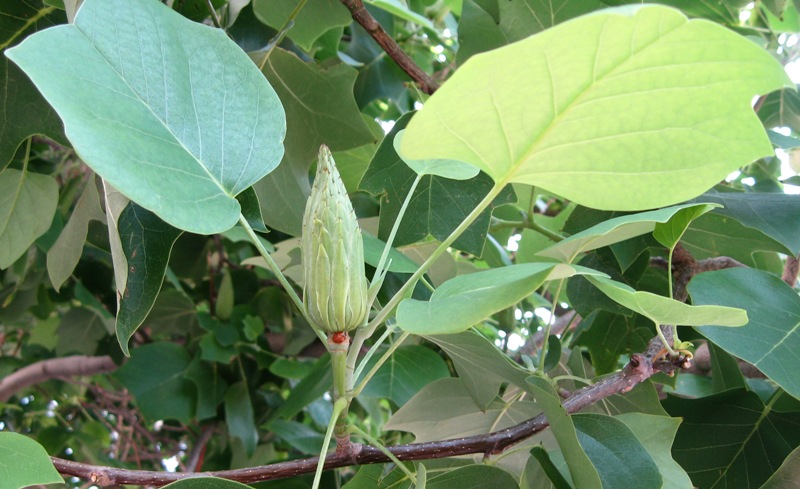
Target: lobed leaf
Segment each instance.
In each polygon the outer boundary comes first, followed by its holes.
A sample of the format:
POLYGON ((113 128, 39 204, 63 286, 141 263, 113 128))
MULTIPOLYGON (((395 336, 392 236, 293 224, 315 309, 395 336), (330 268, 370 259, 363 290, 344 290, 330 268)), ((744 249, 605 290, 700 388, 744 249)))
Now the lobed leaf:
POLYGON ((688 20, 681 12, 661 6, 631 6, 582 16, 508 46, 472 57, 434 94, 409 124, 400 149, 410 159, 453 159, 473 164, 491 176, 498 185, 516 182, 538 186, 585 206, 611 210, 638 210, 660 207, 695 197, 739 167, 774 152, 750 104, 753 95, 791 85, 781 66, 764 50, 726 28, 703 20, 688 20), (620 110, 620 101, 624 99, 626 110, 620 110))

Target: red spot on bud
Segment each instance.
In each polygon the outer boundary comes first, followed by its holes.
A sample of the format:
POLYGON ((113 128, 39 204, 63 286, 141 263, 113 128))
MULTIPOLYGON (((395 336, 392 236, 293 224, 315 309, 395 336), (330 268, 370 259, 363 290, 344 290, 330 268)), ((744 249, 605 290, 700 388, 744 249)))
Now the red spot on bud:
POLYGON ((341 344, 346 342, 348 338, 347 333, 345 332, 334 332, 332 336, 332 341, 337 344, 341 344))

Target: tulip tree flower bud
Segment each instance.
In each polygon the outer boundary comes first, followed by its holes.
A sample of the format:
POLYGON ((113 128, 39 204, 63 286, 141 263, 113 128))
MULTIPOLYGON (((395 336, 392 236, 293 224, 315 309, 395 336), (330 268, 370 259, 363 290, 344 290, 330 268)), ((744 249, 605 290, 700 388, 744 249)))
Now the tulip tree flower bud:
POLYGON ((304 272, 304 305, 314 328, 329 333, 353 330, 366 322, 369 310, 367 281, 365 276, 363 244, 361 234, 353 208, 329 149, 323 145, 320 149, 316 177, 304 212, 301 247, 304 272))

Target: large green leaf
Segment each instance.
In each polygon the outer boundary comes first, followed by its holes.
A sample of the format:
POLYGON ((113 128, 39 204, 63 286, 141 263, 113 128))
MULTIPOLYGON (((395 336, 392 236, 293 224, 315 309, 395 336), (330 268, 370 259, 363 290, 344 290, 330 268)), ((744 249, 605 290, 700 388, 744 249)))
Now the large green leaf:
POLYGON ((28 75, 65 122, 66 133, 81 158, 122 193, 176 227, 202 234, 220 233, 235 225, 241 210, 235 196, 274 169, 282 157, 285 119, 278 97, 252 62, 222 31, 191 22, 160 3, 144 0, 85 0, 72 25, 58 26, 31 36, 7 53, 28 75))
MULTIPOLYGON (((433 175, 422 177, 411 198, 404 218, 398 229, 394 244, 400 246, 417 242, 432 236, 440 241, 445 240, 492 188, 492 181, 484 173, 467 180, 453 180, 433 175)), ((359 188, 373 194, 382 194, 379 235, 383 239, 387 239, 416 177, 416 173, 400 158, 394 147, 394 138, 411 120, 412 114, 406 114, 399 119, 381 143, 361 181, 359 188)), ((492 210, 485 210, 473 223, 452 245, 457 248, 478 256, 482 254, 492 210)), ((509 190, 497 197, 491 206, 496 206, 513 201, 513 193, 509 190)))
POLYGON ((113 375, 132 393, 143 416, 151 421, 166 419, 174 419, 186 424, 195 415, 197 394, 193 383, 183 376, 190 364, 191 359, 186 349, 176 343, 160 342, 142 346, 133 350, 131 358, 113 375))
POLYGON ((800 254, 800 196, 781 193, 758 193, 708 192, 696 199, 700 201, 721 203, 723 207, 713 212, 736 220, 745 226, 756 229, 785 246, 794 255, 800 254))
POLYGON ((689 21, 680 11, 658 6, 633 6, 585 16, 559 25, 517 43, 471 58, 434 94, 409 124, 401 147, 404 155, 412 159, 454 159, 471 163, 490 175, 500 186, 514 181, 539 186, 581 204, 601 209, 638 210, 664 206, 697 196, 734 170, 774 151, 749 103, 754 94, 768 92, 791 83, 780 65, 766 52, 748 40, 720 26, 704 21, 689 21), (619 101, 625 99, 625 110, 620 110, 619 101))
MULTIPOLYGON (((561 403, 555 388, 546 380, 536 377, 530 377, 528 380, 529 388, 533 393, 539 406, 544 412, 568 466, 571 477, 576 486, 583 489, 602 488, 601 478, 595 465, 599 460, 591 461, 582 445, 590 445, 586 448, 591 448, 593 444, 581 443, 578 431, 573 423, 574 417, 570 417, 561 403)), ((612 485, 608 487, 618 487, 612 485)))
POLYGON ((374 141, 374 137, 359 112, 352 93, 357 73, 352 67, 341 64, 324 69, 313 63, 305 63, 294 54, 276 47, 265 60, 263 52, 253 57, 256 62, 263 65, 263 73, 275 89, 287 114, 286 153, 278 170, 253 186, 259 196, 263 215, 268 226, 299 237, 306 198, 310 192, 309 177, 309 168, 315 160, 320 144, 326 144, 334 152, 354 148, 374 141))
POLYGON ((689 283, 689 292, 695 304, 710 304, 729 305, 744 308, 750 321, 745 327, 730 331, 720 328, 706 327, 698 328, 707 338, 728 352, 753 364, 792 395, 800 398, 800 381, 794 368, 800 348, 800 298, 794 290, 777 277, 762 271, 743 268, 737 268, 699 274, 689 283))
POLYGON ((547 280, 555 280, 570 277, 576 274, 597 273, 587 269, 580 270, 564 264, 544 263, 528 263, 492 269, 455 277, 447 281, 435 290, 429 301, 406 299, 400 303, 397 313, 397 326, 406 331, 416 334, 434 335, 439 334, 455 334, 466 330, 492 314, 515 304, 531 294, 547 280))
POLYGON ((64 483, 63 479, 55 469, 45 449, 33 440, 21 434, 9 432, 0 432, 0 479, 4 488, 11 489, 20 489, 33 485, 57 483, 64 483))
MULTIPOLYGON (((65 140, 61 123, 56 114, 24 73, 4 57, 0 55, 0 116, 0 168, 4 167, 13 156, 19 145, 25 138, 35 134, 44 134, 63 144, 65 140)), ((64 12, 39 0, 3 2, 0 8, 0 53, 23 40, 26 36, 44 28, 67 22, 64 12)))
POLYGON ((119 217, 118 228, 124 254, 127 260, 127 281, 121 294, 118 298, 118 308, 116 324, 117 339, 124 353, 129 356, 128 341, 145 319, 155 303, 162 284, 172 247, 182 231, 166 223, 155 214, 131 202, 119 217))
POLYGON ((58 187, 54 179, 45 175, 12 169, 7 169, 0 173, 0 269, 7 268, 23 255, 35 240, 49 229, 55 213, 58 197, 58 187))
POLYGON ((720 489, 727 488, 756 489, 770 477, 784 460, 800 442, 800 432, 796 429, 800 421, 800 406, 785 394, 778 393, 765 404, 754 392, 737 389, 697 399, 685 399, 669 396, 663 404, 672 417, 683 417, 673 446, 672 453, 677 462, 686 470, 695 486, 705 489, 720 489))
POLYGON ((623 422, 635 435, 657 464, 663 483, 662 489, 686 489, 692 486, 691 481, 685 471, 673 458, 671 452, 671 447, 681 421, 680 419, 634 412, 616 416, 616 419, 623 422))
MULTIPOLYGON (((398 406, 402 406, 421 389, 431 382, 440 378, 449 377, 449 369, 443 359, 435 352, 429 348, 419 345, 409 345, 398 348, 378 370, 361 393, 364 395, 392 399, 398 406)), ((378 355, 375 355, 364 371, 368 372, 378 359, 378 355)))
POLYGON ((558 259, 567 263, 571 262, 581 253, 607 246, 638 236, 652 232, 659 223, 667 223, 682 210, 696 208, 705 210, 704 204, 684 204, 661 209, 611 218, 573 235, 536 254, 543 256, 558 259))
MULTIPOLYGON (((644 291, 637 291, 624 284, 605 277, 587 275, 586 278, 607 295, 620 304, 650 319, 655 323, 676 325, 693 326, 709 325, 720 326, 743 326, 749 321, 746 311, 740 308, 716 305, 696 305, 692 306, 667 297, 644 291)), ((737 306, 744 305, 740 301, 737 306)))
POLYGON ((512 360, 502 352, 488 339, 473 331, 466 331, 460 334, 431 336, 427 338, 439 346, 450 358, 453 362, 460 379, 476 404, 484 409, 497 397, 499 389, 503 383, 511 383, 522 389, 527 388, 526 380, 530 373, 512 360))

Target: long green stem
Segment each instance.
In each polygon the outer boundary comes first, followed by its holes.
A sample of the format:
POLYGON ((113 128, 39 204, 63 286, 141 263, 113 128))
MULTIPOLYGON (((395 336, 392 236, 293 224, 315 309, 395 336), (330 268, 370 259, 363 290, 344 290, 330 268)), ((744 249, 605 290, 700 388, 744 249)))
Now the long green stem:
POLYGON ((345 409, 347 404, 345 399, 341 399, 334 404, 331 420, 328 425, 324 439, 315 474, 314 480, 312 485, 312 489, 318 489, 324 465, 326 455, 334 429, 336 423, 339 417, 339 414, 345 409))
POLYGON ((348 446, 350 442, 347 427, 347 415, 350 399, 348 395, 348 385, 346 365, 347 354, 347 350, 349 346, 349 338, 346 334, 338 333, 329 333, 327 339, 328 347, 331 357, 331 365, 333 377, 333 392, 334 404, 339 403, 339 401, 344 400, 344 407, 338 415, 335 424, 334 432, 337 444, 337 448, 348 446))
MULTIPOLYGON (((269 268, 276 277, 287 293, 292 301, 307 321, 309 325, 313 324, 307 314, 301 298, 297 294, 280 269, 271 257, 269 253, 263 245, 253 229, 247 221, 244 215, 240 214, 239 223, 245 230, 261 256, 264 258, 269 268)), ((323 333, 312 327, 314 331, 323 343, 327 344, 327 338, 323 333)))
POLYGON ((407 293, 411 291, 417 282, 448 248, 480 215, 502 191, 506 183, 505 181, 495 182, 495 185, 484 198, 434 251, 400 289, 394 295, 366 327, 359 329, 353 339, 351 351, 348 356, 348 369, 354 370, 360 348, 365 340, 371 337, 377 327, 384 322, 407 293))
POLYGON ((415 475, 392 453, 382 444, 370 435, 356 426, 352 426, 350 429, 351 432, 364 439, 372 446, 378 449, 391 460, 392 460, 399 469, 404 472, 416 487, 417 481, 415 475))

